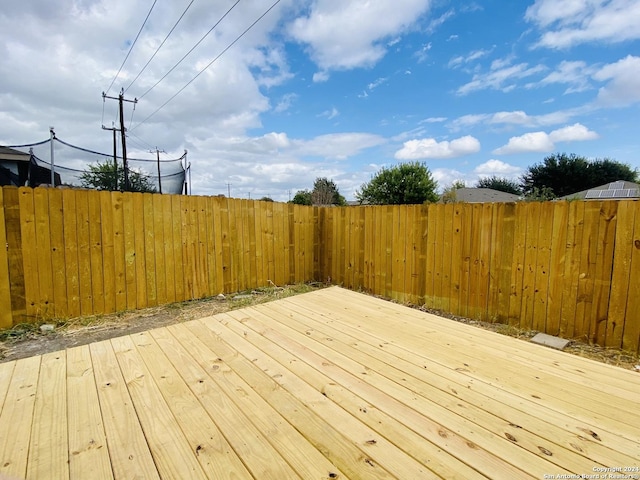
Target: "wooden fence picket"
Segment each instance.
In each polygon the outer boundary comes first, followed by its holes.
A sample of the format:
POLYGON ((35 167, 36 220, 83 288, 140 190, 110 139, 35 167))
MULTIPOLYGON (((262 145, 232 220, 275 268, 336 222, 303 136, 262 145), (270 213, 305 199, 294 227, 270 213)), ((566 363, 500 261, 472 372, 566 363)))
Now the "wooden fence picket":
POLYGON ((18 323, 116 312, 287 283, 327 281, 389 298, 455 314, 637 351, 640 343, 640 201, 586 201, 503 204, 463 204, 405 206, 311 207, 273 202, 220 198, 60 189, 3 187, 0 191, 0 309, 0 328, 8 328, 18 323))

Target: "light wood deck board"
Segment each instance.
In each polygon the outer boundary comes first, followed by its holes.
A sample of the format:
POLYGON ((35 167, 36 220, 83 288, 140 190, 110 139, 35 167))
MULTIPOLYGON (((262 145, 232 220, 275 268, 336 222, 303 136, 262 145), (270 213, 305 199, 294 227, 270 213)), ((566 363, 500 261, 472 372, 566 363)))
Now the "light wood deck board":
POLYGON ((333 286, 324 290, 151 331, 17 361, 0 364, 0 477, 21 478, 367 478, 542 478, 546 474, 594 474, 594 467, 640 467, 640 375, 465 325, 333 286))
MULTIPOLYGON (((527 431, 544 430, 546 439, 553 439, 557 444, 579 452, 599 463, 615 461, 620 464, 627 464, 633 459, 603 445, 601 441, 579 437, 574 433, 581 425, 575 424, 573 433, 558 426, 567 423, 566 417, 527 400, 498 390, 492 386, 466 378, 463 373, 456 379, 449 369, 425 357, 409 352, 393 345, 381 343, 381 339, 347 323, 335 324, 340 315, 334 314, 332 318, 314 319, 307 308, 290 302, 281 306, 290 312, 305 311, 305 323, 308 327, 307 334, 313 336, 332 335, 331 341, 339 340, 342 344, 341 348, 347 348, 352 345, 362 352, 369 354, 368 361, 375 371, 398 369, 405 373, 404 378, 413 378, 412 383, 417 379, 428 384, 430 396, 438 395, 442 406, 450 405, 456 410, 458 401, 463 400, 467 405, 467 409, 460 411, 460 415, 465 416, 469 410, 473 411, 473 407, 477 407, 495 416, 498 422, 490 422, 492 426, 502 430, 501 434, 520 437, 523 429, 527 431), (453 394, 449 400, 441 394, 453 394), (384 362, 394 367, 385 367, 384 362)), ((269 311, 276 312, 275 306, 269 311)), ((320 308, 316 306, 316 315, 320 308)))

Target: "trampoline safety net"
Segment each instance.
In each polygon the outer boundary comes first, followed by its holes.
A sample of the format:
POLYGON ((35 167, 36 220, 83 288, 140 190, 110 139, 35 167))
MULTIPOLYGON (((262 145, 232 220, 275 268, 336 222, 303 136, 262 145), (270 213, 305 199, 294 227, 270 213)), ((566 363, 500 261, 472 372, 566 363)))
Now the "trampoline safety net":
MULTIPOLYGON (((122 157, 98 152, 75 146, 53 137, 53 165, 55 185, 104 190, 125 190, 125 174, 122 157)), ((0 159, 3 155, 11 160, 0 160, 0 185, 34 186, 51 183, 51 139, 42 142, 31 144, 0 147, 0 159)), ((153 159, 127 158, 127 179, 130 191, 147 191, 168 194, 177 194, 186 193, 187 163, 185 155, 175 159, 153 159)))

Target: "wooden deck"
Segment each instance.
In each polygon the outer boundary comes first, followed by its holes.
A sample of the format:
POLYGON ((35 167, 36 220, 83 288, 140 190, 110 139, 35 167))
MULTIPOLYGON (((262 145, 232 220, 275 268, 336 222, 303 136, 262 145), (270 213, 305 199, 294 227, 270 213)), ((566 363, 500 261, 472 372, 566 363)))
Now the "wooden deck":
POLYGON ((640 478, 640 374, 590 361, 335 287, 216 316, 17 361, 0 364, 0 478, 79 479, 119 478, 219 479, 432 478, 558 478, 559 474, 594 475, 609 479, 597 469, 625 469, 626 478, 640 478))

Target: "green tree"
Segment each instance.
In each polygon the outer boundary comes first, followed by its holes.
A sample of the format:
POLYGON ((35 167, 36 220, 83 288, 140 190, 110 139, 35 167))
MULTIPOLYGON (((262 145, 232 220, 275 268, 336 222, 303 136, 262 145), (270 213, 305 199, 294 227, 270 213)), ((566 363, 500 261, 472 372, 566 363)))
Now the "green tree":
POLYGON ((271 197, 265 196, 261 198, 260 197, 259 201, 271 202, 275 202, 274 201, 271 197))
POLYGON ((475 188, 489 188, 495 190, 513 194, 518 195, 522 195, 522 189, 517 182, 504 177, 499 177, 494 175, 494 176, 482 178, 476 183, 475 188))
MULTIPOLYGON (((83 172, 79 177, 82 187, 101 190, 108 190, 113 191, 120 190, 124 190, 125 182, 124 169, 116 169, 115 165, 108 161, 89 165, 88 170, 83 172)), ((129 185, 129 191, 154 193, 157 191, 155 186, 151 181, 149 177, 140 172, 129 169, 128 173, 129 185)))
POLYGON ((531 191, 526 194, 524 198, 525 201, 533 202, 538 201, 547 201, 555 199, 556 197, 551 189, 547 187, 537 188, 539 187, 534 187, 531 191))
POLYGON ((306 190, 300 190, 295 194, 293 200, 292 198, 291 203, 301 205, 305 205, 312 206, 311 193, 309 190, 305 189, 306 190))
POLYGON ((342 206, 346 205, 346 200, 339 192, 338 188, 333 180, 330 180, 324 177, 315 179, 313 191, 311 193, 311 201, 313 205, 335 205, 342 206))
POLYGON ((360 190, 356 192, 356 197, 360 203, 379 204, 419 204, 427 202, 435 202, 439 199, 436 192, 437 183, 424 163, 418 162, 409 162, 399 164, 389 168, 384 167, 372 177, 370 181, 363 184, 360 190))
POLYGON ((444 188, 442 195, 440 196, 440 200, 443 203, 455 203, 457 200, 456 190, 463 188, 467 188, 465 182, 461 180, 456 180, 449 186, 444 188))
POLYGON ((561 197, 618 180, 624 180, 634 182, 638 181, 638 170, 632 170, 630 166, 607 158, 591 160, 578 155, 561 153, 546 157, 542 163, 530 166, 521 179, 522 192, 527 196, 531 195, 535 190, 539 192, 546 188, 551 190, 554 196, 561 197))

